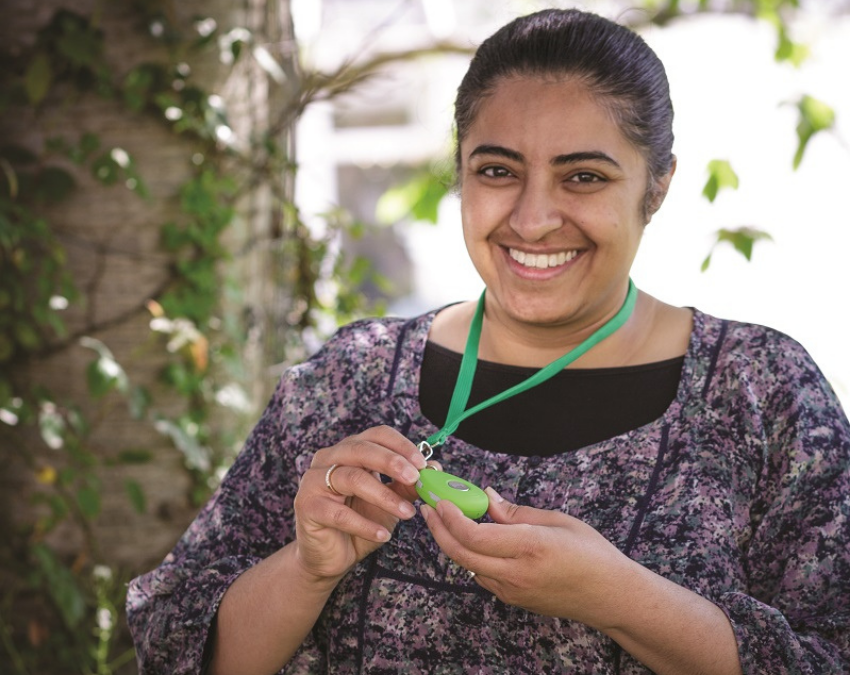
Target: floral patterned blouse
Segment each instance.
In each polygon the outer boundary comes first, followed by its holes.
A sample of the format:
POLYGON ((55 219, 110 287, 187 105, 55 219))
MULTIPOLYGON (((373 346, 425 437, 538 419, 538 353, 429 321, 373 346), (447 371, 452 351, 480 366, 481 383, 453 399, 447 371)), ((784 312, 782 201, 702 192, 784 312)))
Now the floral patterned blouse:
MULTIPOLYGON (((850 673, 850 426, 835 395, 804 349, 791 339, 769 328, 720 320, 697 311, 676 399, 659 420, 585 448, 548 457, 520 457, 486 451, 452 437, 437 451, 443 467, 482 486, 491 485, 512 502, 566 512, 589 523, 635 561, 717 603, 732 621, 744 673, 754 675, 850 673)), ((418 409, 420 365, 433 313, 410 320, 390 319, 359 321, 340 330, 312 359, 285 372, 264 414, 216 494, 159 567, 130 583, 127 606, 142 675, 202 673, 205 644, 223 594, 240 574, 294 538, 293 499, 313 452, 377 424, 391 425, 416 442, 437 431, 418 409)), ((604 635, 578 622, 538 615, 503 603, 477 585, 439 550, 420 516, 399 524, 391 541, 360 563, 340 582, 306 641, 282 672, 343 674, 426 673, 636 675, 650 672, 604 635)))

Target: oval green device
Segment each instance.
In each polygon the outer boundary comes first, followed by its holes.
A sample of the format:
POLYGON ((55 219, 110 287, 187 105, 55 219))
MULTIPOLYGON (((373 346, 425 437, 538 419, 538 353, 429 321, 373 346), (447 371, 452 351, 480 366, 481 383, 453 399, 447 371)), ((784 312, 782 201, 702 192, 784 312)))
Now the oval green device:
POLYGON ((472 519, 478 519, 486 513, 489 505, 489 500, 487 494, 477 486, 466 480, 438 470, 426 468, 420 471, 420 478, 417 482, 416 487, 417 492, 424 502, 435 508, 438 501, 445 499, 457 505, 466 516, 472 519))

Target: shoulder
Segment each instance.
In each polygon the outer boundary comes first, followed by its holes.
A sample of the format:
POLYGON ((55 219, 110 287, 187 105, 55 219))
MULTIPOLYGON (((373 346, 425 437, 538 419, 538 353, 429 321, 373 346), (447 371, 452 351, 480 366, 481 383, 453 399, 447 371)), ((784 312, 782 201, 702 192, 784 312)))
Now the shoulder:
POLYGON ((831 386, 805 347, 794 338, 779 330, 760 324, 721 319, 701 312, 695 312, 695 327, 703 356, 710 360, 711 377, 717 388, 736 388, 739 395, 745 394, 772 407, 788 409, 802 405, 840 410, 840 404, 831 386))
POLYGON ((436 312, 430 312, 412 318, 392 317, 368 318, 355 321, 339 328, 307 363, 312 363, 330 360, 337 361, 344 359, 350 362, 353 367, 365 367, 395 359, 400 350, 421 350, 429 335, 429 330, 436 312))
POLYGON ((739 321, 722 319, 700 312, 695 313, 695 325, 707 347, 716 353, 718 364, 738 365, 749 370, 762 372, 766 369, 780 368, 786 375, 797 376, 802 371, 819 373, 819 370, 805 347, 792 337, 781 331, 764 325, 739 321))
POLYGON ((409 319, 396 317, 372 318, 355 321, 340 328, 323 344, 319 350, 304 362, 288 369, 283 375, 280 386, 287 389, 309 389, 313 396, 353 396, 368 392, 371 397, 380 389, 383 380, 388 380, 401 353, 421 352, 427 339, 428 329, 434 312, 409 319))

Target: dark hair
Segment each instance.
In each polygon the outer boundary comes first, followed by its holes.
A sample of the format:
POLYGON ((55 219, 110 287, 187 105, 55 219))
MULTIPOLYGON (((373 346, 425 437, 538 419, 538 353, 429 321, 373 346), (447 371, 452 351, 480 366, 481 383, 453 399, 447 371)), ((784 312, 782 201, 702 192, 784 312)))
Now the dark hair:
POLYGON ((666 74, 662 63, 643 39, 631 30, 597 15, 573 9, 562 10, 550 9, 515 19, 497 31, 480 45, 458 90, 455 106, 455 121, 457 137, 456 163, 459 171, 461 162, 460 147, 476 117, 483 98, 491 93, 501 79, 514 76, 577 77, 583 80, 600 102, 612 111, 623 134, 644 155, 649 171, 649 184, 646 202, 648 211, 654 211, 656 181, 670 170, 673 160, 673 111, 666 74))

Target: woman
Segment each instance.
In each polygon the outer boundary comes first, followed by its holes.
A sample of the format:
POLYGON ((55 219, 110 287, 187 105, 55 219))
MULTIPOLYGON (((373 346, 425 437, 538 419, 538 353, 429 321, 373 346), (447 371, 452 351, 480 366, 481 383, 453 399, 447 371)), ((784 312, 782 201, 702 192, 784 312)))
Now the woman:
POLYGON ((392 319, 358 322, 340 330, 312 360, 285 373, 271 403, 220 489, 160 567, 132 583, 127 604, 142 673, 408 673, 838 673, 850 670, 850 427, 832 391, 801 346, 775 331, 669 306, 632 288, 628 274, 644 228, 663 200, 674 171, 672 113, 663 66, 637 35, 590 13, 551 10, 515 20, 481 45, 459 90, 456 109, 458 174, 466 245, 486 287, 483 304, 462 303, 407 321, 392 319), (437 465, 487 489, 488 517, 477 523, 447 499, 413 508, 426 459, 417 444, 426 439, 436 446, 437 465), (476 405, 521 383, 553 361, 553 377, 457 420, 476 405), (585 349, 564 370, 559 358, 582 343, 585 349), (472 392, 454 394, 472 377, 472 392))

